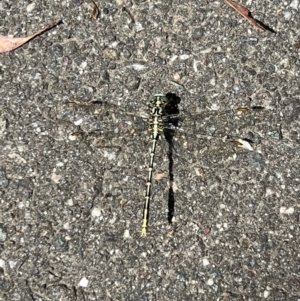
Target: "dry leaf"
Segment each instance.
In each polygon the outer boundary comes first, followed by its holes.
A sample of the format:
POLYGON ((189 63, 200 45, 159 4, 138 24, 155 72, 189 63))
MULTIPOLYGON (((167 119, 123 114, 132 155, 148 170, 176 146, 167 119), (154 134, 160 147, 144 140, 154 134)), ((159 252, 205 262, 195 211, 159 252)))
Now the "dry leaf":
POLYGON ((300 48, 300 40, 298 41, 294 44, 295 49, 296 48, 300 48))
POLYGON ((156 180, 160 180, 167 177, 167 174, 163 173, 159 173, 159 174, 154 175, 154 179, 156 180))
POLYGON ((249 109, 248 107, 239 107, 238 109, 237 107, 237 112, 240 113, 244 113, 250 110, 249 109))
POLYGON ((174 229, 170 231, 167 233, 168 238, 169 237, 173 237, 175 234, 175 230, 174 229))
POLYGON ((121 203, 121 208, 124 209, 125 205, 130 201, 127 200, 122 200, 121 203))
POLYGON ((26 43, 30 40, 44 32, 48 30, 56 25, 61 21, 59 20, 55 20, 46 26, 46 27, 32 35, 28 37, 23 38, 19 38, 4 36, 0 36, 0 53, 2 53, 13 50, 21 46, 26 43))
POLYGON ((250 151, 253 151, 253 149, 250 143, 247 141, 243 139, 236 139, 238 140, 234 140, 234 143, 239 147, 246 149, 250 151))
POLYGON ((261 111, 265 109, 265 107, 261 106, 257 105, 259 106, 245 107, 240 107, 236 109, 239 115, 239 113, 244 113, 250 111, 248 110, 257 111, 261 111))
POLYGON ((90 18, 96 20, 99 14, 99 10, 97 5, 96 4, 93 0, 85 0, 86 5, 84 3, 84 6, 86 6, 87 5, 90 9, 91 6, 92 10, 92 11, 90 15, 90 18))
POLYGON ((207 228, 206 226, 203 230, 203 234, 205 235, 209 235, 211 231, 211 228, 207 226, 207 228))
POLYGON ((262 26, 259 25, 256 21, 251 15, 250 11, 246 8, 238 4, 231 0, 224 0, 239 13, 251 24, 257 29, 262 32, 266 31, 265 30, 262 26))
POLYGON ((91 2, 93 6, 93 10, 90 16, 92 19, 96 20, 99 14, 99 10, 97 6, 93 0, 90 0, 90 2, 91 2))

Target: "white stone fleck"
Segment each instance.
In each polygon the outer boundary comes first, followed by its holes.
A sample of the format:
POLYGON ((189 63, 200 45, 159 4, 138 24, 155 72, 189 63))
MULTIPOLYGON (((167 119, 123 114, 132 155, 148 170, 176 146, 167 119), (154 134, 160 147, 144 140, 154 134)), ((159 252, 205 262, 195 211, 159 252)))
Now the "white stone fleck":
POLYGON ((208 266, 210 264, 208 259, 207 258, 203 258, 203 266, 208 266))
POLYGON ((77 126, 81 125, 83 121, 83 119, 79 119, 75 121, 74 120, 74 124, 77 126))
POLYGON ((197 62, 194 58, 193 65, 194 70, 197 74, 197 71, 198 73, 197 62))
POLYGON ((22 152, 27 151, 27 148, 23 145, 17 145, 17 148, 19 152, 22 152))
POLYGON ((109 152, 105 151, 103 157, 106 158, 111 161, 111 160, 115 160, 116 158, 116 153, 114 152, 109 152))
POLYGON ((29 220, 30 218, 31 220, 31 216, 30 211, 25 211, 24 218, 25 219, 29 220))
POLYGON ((26 8, 26 11, 29 12, 33 11, 33 10, 35 7, 35 2, 30 3, 26 8))
POLYGON ((215 111, 220 109, 220 106, 214 103, 213 105, 212 103, 211 110, 215 111))
POLYGON ((17 208, 23 209, 25 206, 23 202, 21 202, 23 201, 19 202, 17 206, 19 207, 17 208))
POLYGON ((87 65, 87 62, 85 61, 81 63, 80 67, 83 69, 85 69, 87 65))
POLYGON ((125 230, 123 236, 124 239, 130 238, 131 237, 130 234, 129 230, 125 230))
POLYGON ((5 231, 4 232, 2 228, 0 228, 0 241, 3 242, 5 241, 7 237, 7 233, 5 231))
MULTIPOLYGON (((205 49, 199 52, 201 54, 206 54, 211 52, 213 50, 210 48, 206 48, 208 49, 205 49)), ((230 50, 229 49, 229 51, 230 51, 230 50)))
POLYGON ((266 290, 265 290, 263 294, 264 299, 265 298, 268 298, 270 294, 270 292, 266 290))
POLYGON ((184 55, 180 55, 179 58, 181 60, 185 60, 189 58, 191 56, 187 54, 182 54, 184 55))
POLYGON ((51 179, 54 183, 59 184, 60 181, 62 177, 61 175, 56 174, 56 169, 53 169, 51 176, 51 179))
POLYGON ((173 78, 175 81, 179 81, 180 79, 180 74, 177 72, 175 72, 173 76, 173 78))
POLYGON ((283 206, 283 207, 280 208, 280 214, 286 214, 290 215, 288 214, 293 214, 294 212, 294 207, 288 207, 288 208, 283 206))
POLYGON ((11 269, 15 269, 14 268, 17 264, 17 262, 15 261, 9 261, 9 266, 11 269))
POLYGON ((66 222, 68 223, 63 224, 63 228, 66 230, 70 230, 70 223, 66 222))
POLYGON ((132 64, 131 66, 134 70, 139 71, 143 70, 147 68, 146 66, 138 63, 134 63, 136 64, 132 64))
POLYGON ((140 22, 136 22, 134 26, 135 27, 135 31, 138 32, 139 32, 143 30, 144 30, 144 29, 141 23, 140 22))
POLYGON ((273 194, 273 193, 272 189, 268 188, 266 188, 266 191, 265 196, 267 197, 273 194))
POLYGON ((216 81, 215 77, 211 78, 209 81, 210 85, 215 86, 216 85, 216 81))
POLYGON ((8 154, 8 156, 9 158, 14 160, 14 162, 16 162, 18 164, 26 163, 27 162, 24 158, 19 155, 15 153, 10 153, 12 154, 8 154))
POLYGON ((292 15, 293 14, 289 11, 287 11, 284 13, 284 17, 286 20, 290 20, 292 15))
POLYGON ((5 267, 5 261, 2 259, 0 259, 0 268, 4 269, 5 267))
POLYGON ((1 135, 5 132, 6 128, 6 125, 7 123, 5 119, 4 118, 0 118, 0 136, 3 136, 1 135))
POLYGON ((110 47, 115 48, 116 48, 119 43, 118 41, 113 41, 115 42, 111 43, 110 47))
POLYGON ((97 217, 101 216, 101 210, 99 208, 95 207, 94 207, 91 212, 92 217, 96 218, 97 217))
POLYGON ((296 10, 298 9, 299 1, 297 0, 293 0, 290 5, 290 7, 291 7, 296 10))
POLYGON ((68 137, 68 138, 70 141, 74 141, 78 139, 79 138, 75 135, 70 134, 68 137))
POLYGON ((170 57, 170 61, 172 62, 176 60, 178 56, 176 55, 174 55, 174 57, 173 55, 171 59, 170 57))
POLYGON ((87 287, 88 283, 88 281, 86 277, 84 277, 79 281, 78 286, 83 287, 87 287))
POLYGON ((36 73, 35 74, 33 78, 34 80, 38 80, 42 78, 42 74, 38 72, 36 73))
POLYGON ((213 279, 210 278, 207 282, 207 285, 212 286, 214 283, 213 279))

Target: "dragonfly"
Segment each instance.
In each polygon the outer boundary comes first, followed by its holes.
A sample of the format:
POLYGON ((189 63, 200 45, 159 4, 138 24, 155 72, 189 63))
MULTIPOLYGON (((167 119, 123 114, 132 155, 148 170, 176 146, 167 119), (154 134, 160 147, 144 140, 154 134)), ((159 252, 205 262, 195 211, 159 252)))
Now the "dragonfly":
MULTIPOLYGON (((201 127, 201 121, 203 117, 207 120, 216 115, 223 118, 231 118, 238 114, 250 113, 250 125, 253 125, 256 114, 264 110, 264 106, 241 107, 231 110, 225 110, 221 112, 205 112, 191 117, 189 121, 180 115, 179 108, 180 98, 174 94, 170 93, 166 94, 156 94, 150 97, 148 101, 148 109, 147 126, 148 136, 151 144, 148 168, 148 176, 146 182, 142 222, 141 236, 145 237, 148 231, 149 213, 150 206, 151 190, 153 179, 154 160, 157 143, 160 138, 164 136, 169 144, 169 153, 177 149, 174 145, 174 136, 177 131, 186 135, 193 131, 195 139, 222 139, 223 143, 230 144, 232 148, 239 147, 247 151, 253 151, 252 145, 255 141, 256 137, 244 137, 228 134, 221 137, 214 137, 214 129, 209 128, 210 133, 205 132, 201 127), (187 123, 191 129, 185 130, 181 125, 187 123)), ((70 139, 74 140, 81 136, 85 138, 103 133, 108 129, 108 123, 112 122, 123 125, 113 132, 111 137, 120 135, 119 129, 124 132, 130 133, 134 137, 136 130, 131 128, 133 123, 131 119, 140 119, 133 113, 126 112, 128 120, 120 119, 116 116, 120 108, 115 108, 109 103, 95 101, 88 103, 84 103, 77 101, 67 102, 67 107, 74 108, 76 112, 71 121, 79 130, 70 133, 70 139), (83 115, 78 113, 77 108, 79 107, 83 108, 83 115), (88 122, 85 124, 84 118, 89 114, 88 122), (91 107, 93 112, 91 117, 91 107)), ((173 204, 169 204, 168 222, 171 223, 174 212, 173 204)), ((105 147, 102 143, 98 143, 98 147, 105 147)), ((172 161, 172 155, 168 157, 172 161)), ((143 121, 146 116, 142 116, 143 121)), ((172 182, 172 176, 169 181, 172 182)), ((171 196, 173 192, 171 187, 171 196)))

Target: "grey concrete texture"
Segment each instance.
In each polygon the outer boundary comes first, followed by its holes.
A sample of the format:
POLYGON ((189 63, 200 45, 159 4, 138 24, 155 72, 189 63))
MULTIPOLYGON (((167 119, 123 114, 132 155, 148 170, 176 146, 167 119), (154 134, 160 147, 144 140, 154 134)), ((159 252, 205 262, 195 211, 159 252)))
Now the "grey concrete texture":
POLYGON ((293 46, 299 39, 300 5, 298 0, 275 1, 238 1, 249 9, 254 17, 271 29, 260 33, 223 1, 204 0, 176 1, 124 0, 96 2, 100 12, 97 20, 89 19, 91 8, 87 1, 12 1, 2 0, 0 4, 0 35, 28 36, 56 18, 62 18, 62 23, 17 50, 0 55, 0 192, 1 208, 0 231, 0 300, 23 301, 44 300, 135 300, 300 300, 299 205, 299 138, 299 65, 299 50, 293 46), (163 137, 157 144, 148 231, 146 239, 140 236, 150 144, 145 119, 148 97, 156 93, 173 93, 180 98, 179 109, 180 124, 173 134, 171 144, 163 137), (238 113, 236 108, 262 106, 264 110, 250 110, 238 113), (251 143, 243 147, 231 140, 238 141, 251 143), (171 225, 167 220, 173 209, 171 225))

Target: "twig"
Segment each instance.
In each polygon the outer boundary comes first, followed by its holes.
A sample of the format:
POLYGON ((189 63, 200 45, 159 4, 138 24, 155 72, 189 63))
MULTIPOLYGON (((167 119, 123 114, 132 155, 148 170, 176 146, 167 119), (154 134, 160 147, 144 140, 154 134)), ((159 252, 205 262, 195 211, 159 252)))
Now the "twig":
POLYGON ((265 28, 264 28, 258 24, 256 20, 251 16, 251 12, 246 8, 238 4, 231 0, 224 0, 240 14, 251 24, 257 29, 262 32, 266 31, 265 30, 265 28))

